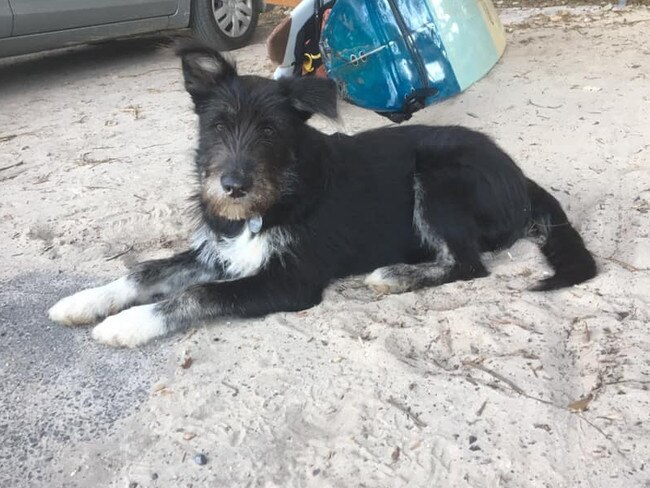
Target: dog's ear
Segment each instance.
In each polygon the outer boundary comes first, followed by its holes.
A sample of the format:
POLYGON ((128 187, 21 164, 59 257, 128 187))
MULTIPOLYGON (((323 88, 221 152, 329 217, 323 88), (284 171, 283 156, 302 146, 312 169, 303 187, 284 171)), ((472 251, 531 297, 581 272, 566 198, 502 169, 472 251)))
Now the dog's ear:
POLYGON ((286 93, 292 106, 298 111, 305 120, 309 119, 314 114, 320 114, 331 119, 336 119, 338 115, 337 102, 337 91, 336 84, 331 80, 323 78, 309 77, 304 77, 287 80, 286 93))
POLYGON ((237 76, 235 65, 222 56, 219 52, 193 41, 183 41, 176 44, 176 52, 181 58, 185 87, 197 107, 210 95, 215 86, 228 79, 237 76))

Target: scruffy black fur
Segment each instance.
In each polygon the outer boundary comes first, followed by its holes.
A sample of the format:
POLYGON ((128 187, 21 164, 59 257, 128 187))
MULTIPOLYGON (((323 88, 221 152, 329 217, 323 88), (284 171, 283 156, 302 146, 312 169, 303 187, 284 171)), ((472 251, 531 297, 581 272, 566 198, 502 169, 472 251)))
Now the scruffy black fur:
POLYGON ((342 134, 326 135, 304 123, 313 113, 336 118, 336 90, 332 81, 310 78, 274 81, 254 76, 239 76, 234 66, 215 51, 188 43, 179 48, 187 90, 193 99, 201 130, 196 162, 198 185, 197 203, 202 221, 193 248, 172 258, 142 263, 126 278, 132 299, 112 298, 111 306, 97 307, 93 321, 134 305, 158 301, 149 311, 160 327, 144 338, 127 338, 125 321, 137 321, 123 312, 97 326, 96 339, 115 345, 136 345, 159 335, 224 316, 256 317, 274 312, 303 310, 320 302, 324 288, 335 278, 372 272, 366 282, 381 293, 394 293, 489 275, 479 253, 507 248, 522 237, 535 236, 555 274, 537 284, 533 290, 551 290, 580 283, 597 275, 595 262, 555 198, 524 175, 514 162, 485 135, 460 127, 404 126, 367 131, 350 137, 342 134))

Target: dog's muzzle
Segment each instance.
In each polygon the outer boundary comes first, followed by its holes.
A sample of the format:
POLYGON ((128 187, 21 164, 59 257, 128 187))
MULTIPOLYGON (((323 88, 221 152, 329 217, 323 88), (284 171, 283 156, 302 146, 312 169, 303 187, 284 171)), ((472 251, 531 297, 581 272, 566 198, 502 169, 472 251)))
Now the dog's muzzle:
POLYGON ((253 183, 251 178, 235 173, 224 173, 221 177, 220 182, 225 194, 231 198, 236 199, 244 197, 250 190, 253 183))

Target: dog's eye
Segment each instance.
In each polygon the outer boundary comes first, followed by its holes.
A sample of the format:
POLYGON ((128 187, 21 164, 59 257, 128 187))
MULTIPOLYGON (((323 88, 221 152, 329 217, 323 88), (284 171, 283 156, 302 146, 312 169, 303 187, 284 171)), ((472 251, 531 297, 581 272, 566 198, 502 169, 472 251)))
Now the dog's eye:
POLYGON ((263 130, 263 131, 266 136, 272 136, 275 132, 275 130, 271 127, 265 127, 263 130))
POLYGON ((215 124, 215 128, 217 132, 219 132, 223 131, 224 127, 224 124, 220 123, 216 123, 218 124, 215 124))

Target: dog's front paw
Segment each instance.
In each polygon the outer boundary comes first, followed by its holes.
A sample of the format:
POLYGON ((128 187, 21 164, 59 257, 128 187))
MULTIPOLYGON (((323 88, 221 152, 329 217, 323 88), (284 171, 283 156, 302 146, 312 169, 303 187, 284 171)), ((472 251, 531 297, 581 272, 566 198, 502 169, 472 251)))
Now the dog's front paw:
POLYGON ((104 294, 100 292, 98 288, 92 288, 77 293, 62 299, 49 309, 48 314, 51 320, 69 326, 77 326, 90 324, 96 322, 107 315, 107 311, 106 300, 104 294))
POLYGON ((137 306, 126 310, 107 318, 93 329, 92 336, 98 342, 115 347, 135 347, 146 343, 157 337, 164 335, 166 331, 163 318, 155 309, 155 304, 137 306))
POLYGON ((129 282, 127 278, 122 278, 104 286, 87 289, 62 299, 51 308, 48 313, 51 320, 69 326, 85 325, 97 322, 107 316, 118 312, 128 305, 136 296, 136 290, 129 282))

